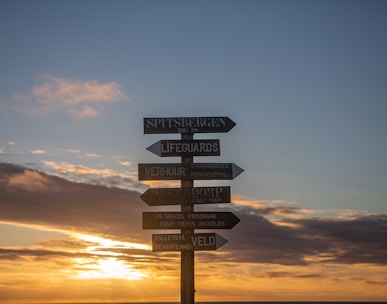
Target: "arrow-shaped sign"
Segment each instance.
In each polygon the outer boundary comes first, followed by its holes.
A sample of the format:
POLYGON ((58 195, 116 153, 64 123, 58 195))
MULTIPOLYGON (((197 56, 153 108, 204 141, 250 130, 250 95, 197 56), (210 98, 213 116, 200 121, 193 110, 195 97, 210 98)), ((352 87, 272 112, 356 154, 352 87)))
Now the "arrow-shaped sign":
POLYGON ((241 220, 231 212, 187 212, 189 213, 181 212, 143 212, 143 229, 231 229, 241 220))
POLYGON ((216 250, 224 245, 228 241, 221 236, 215 233, 197 233, 192 235, 180 234, 152 234, 152 246, 154 252, 165 251, 177 251, 192 250, 196 251, 211 250, 216 250))
POLYGON ((169 117, 165 118, 144 118, 144 134, 151 134, 174 133, 222 133, 230 131, 236 124, 230 118, 226 117, 169 117))
POLYGON ((218 139, 210 139, 208 140, 194 140, 190 141, 172 140, 161 140, 148 147, 147 150, 161 157, 191 156, 220 156, 220 144, 218 139))
POLYGON ((203 187, 181 188, 153 188, 149 189, 143 193, 140 197, 142 200, 150 206, 176 205, 191 204, 201 204, 224 203, 231 203, 230 192, 230 186, 216 186, 214 187, 203 187))
POLYGON ((155 164, 138 164, 138 176, 139 180, 232 180, 245 170, 232 163, 195 163, 187 165, 177 163, 157 163, 155 164))

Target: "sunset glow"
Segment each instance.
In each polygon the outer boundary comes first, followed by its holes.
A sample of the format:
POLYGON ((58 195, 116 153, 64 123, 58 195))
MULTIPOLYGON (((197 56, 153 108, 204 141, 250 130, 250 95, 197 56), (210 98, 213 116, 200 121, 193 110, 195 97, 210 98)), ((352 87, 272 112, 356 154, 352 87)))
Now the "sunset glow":
POLYGON ((0 304, 180 302, 182 285, 195 294, 195 302, 297 302, 314 301, 387 302, 387 23, 387 0, 326 1, 287 0, 103 1, 45 1, 1 0, 0 8, 0 304), (194 249, 194 285, 181 283, 181 260, 187 260, 182 250, 194 249))
POLYGON ((79 265, 80 268, 84 268, 84 270, 80 270, 79 273, 74 278, 89 279, 95 279, 102 278, 107 279, 111 278, 114 279, 135 280, 139 280, 143 278, 149 276, 139 271, 133 270, 133 268, 121 261, 116 258, 108 257, 110 258, 100 258, 96 261, 84 259, 75 259, 74 262, 79 265))
POLYGON ((75 234, 74 236, 80 240, 82 240, 93 243, 85 249, 85 252, 92 256, 92 258, 75 258, 73 261, 76 266, 78 272, 73 278, 88 279, 108 279, 139 280, 149 276, 146 272, 136 268, 135 265, 131 265, 125 261, 125 255, 121 252, 126 249, 151 250, 150 246, 147 245, 116 241, 100 237, 83 234, 75 234))

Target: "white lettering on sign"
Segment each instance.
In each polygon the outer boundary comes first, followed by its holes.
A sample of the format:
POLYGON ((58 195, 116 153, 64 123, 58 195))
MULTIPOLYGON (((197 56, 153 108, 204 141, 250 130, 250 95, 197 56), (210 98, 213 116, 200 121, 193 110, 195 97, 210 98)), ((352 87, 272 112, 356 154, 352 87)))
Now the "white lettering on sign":
POLYGON ((146 121, 146 127, 149 128, 200 128, 209 127, 213 128, 220 127, 226 127, 226 117, 177 117, 175 118, 148 118, 146 121))
POLYGON ((192 177, 200 178, 198 177, 206 178, 204 177, 213 178, 228 178, 229 176, 230 175, 226 172, 221 172, 201 171, 194 171, 191 173, 191 177, 192 177))
POLYGON ((161 152, 164 153, 215 153, 219 152, 219 146, 218 142, 211 143, 199 142, 201 143, 195 142, 166 142, 161 145, 161 152))
POLYGON ((226 226, 224 221, 200 221, 198 224, 199 228, 200 227, 206 226, 214 228, 217 227, 224 227, 226 226))
POLYGON ((166 242, 173 241, 185 241, 185 235, 181 234, 160 234, 156 235, 153 235, 153 239, 156 241, 162 241, 166 242))
POLYGON ((169 219, 184 220, 184 214, 182 213, 165 213, 167 214, 163 214, 165 219, 169 219))
POLYGON ((209 237, 203 236, 193 236, 192 238, 191 236, 192 244, 195 246, 215 246, 216 244, 216 240, 215 236, 207 236, 209 237))
POLYGON ((217 203, 222 202, 222 198, 193 198, 193 202, 197 204, 206 203, 217 203))
POLYGON ((198 187, 196 188, 192 188, 191 193, 193 198, 202 197, 211 197, 215 198, 220 196, 223 191, 223 188, 221 187, 198 187))
POLYGON ((195 227, 195 221, 178 221, 177 224, 178 227, 188 228, 191 227, 195 227))
POLYGON ((230 168, 230 164, 226 163, 195 163, 195 167, 197 168, 210 169, 226 169, 230 168))
POLYGON ((216 220, 216 213, 189 213, 188 215, 188 219, 194 219, 205 220, 209 220, 213 219, 216 220))
POLYGON ((171 244, 166 243, 162 243, 160 244, 155 244, 153 245, 154 251, 177 251, 188 250, 192 250, 192 248, 191 244, 187 243, 182 244, 180 243, 169 243, 171 244))
POLYGON ((186 176, 185 169, 184 167, 178 167, 158 166, 153 166, 151 167, 146 167, 144 168, 145 172, 146 175, 150 177, 175 176, 183 177, 186 176))
POLYGON ((174 226, 174 222, 172 221, 160 221, 160 227, 172 227, 174 226))

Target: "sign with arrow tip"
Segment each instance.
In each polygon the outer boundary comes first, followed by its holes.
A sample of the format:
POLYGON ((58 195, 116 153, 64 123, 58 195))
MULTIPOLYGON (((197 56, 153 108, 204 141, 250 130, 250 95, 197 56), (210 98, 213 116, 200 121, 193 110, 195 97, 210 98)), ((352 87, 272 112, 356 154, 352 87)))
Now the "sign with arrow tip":
POLYGON ((138 175, 139 180, 232 180, 245 170, 232 163, 193 163, 188 165, 177 163, 160 163, 152 164, 146 163, 148 164, 138 164, 138 175))
POLYGON ((147 150, 161 157, 166 157, 189 156, 220 156, 220 144, 218 139, 210 139, 208 140, 194 140, 190 141, 174 140, 161 140, 148 147, 147 150))
POLYGON ((210 250, 216 250, 224 245, 228 241, 221 236, 215 233, 196 233, 192 235, 178 234, 152 234, 152 247, 154 252, 165 251, 176 251, 193 250, 197 251, 210 250))
POLYGON ((175 133, 225 133, 230 131, 236 124, 230 118, 226 117, 170 117, 166 118, 144 118, 144 134, 152 134, 175 133))
POLYGON ((201 204, 224 203, 231 203, 230 186, 216 186, 214 187, 203 187, 181 188, 153 188, 149 189, 143 193, 140 197, 142 200, 150 206, 176 205, 193 204, 201 204))

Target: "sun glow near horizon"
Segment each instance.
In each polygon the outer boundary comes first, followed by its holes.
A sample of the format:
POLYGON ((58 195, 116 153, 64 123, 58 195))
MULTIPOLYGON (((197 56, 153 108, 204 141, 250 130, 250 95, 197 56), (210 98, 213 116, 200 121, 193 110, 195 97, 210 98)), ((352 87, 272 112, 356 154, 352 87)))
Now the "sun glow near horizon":
POLYGON ((98 236, 83 234, 74 234, 73 237, 91 244, 84 250, 91 256, 74 258, 73 260, 76 265, 76 274, 72 277, 80 279, 105 279, 109 278, 113 279, 132 280, 140 280, 149 276, 149 272, 136 266, 137 262, 126 261, 126 256, 123 251, 132 249, 143 250, 150 250, 150 245, 128 242, 118 241, 98 236))
MULTIPOLYGON (((28 247, 24 245, 10 248, 13 252, 19 248, 24 254, 18 259, 2 264, 4 281, 19 287, 3 297, 8 300, 29 299, 39 299, 44 295, 47 302, 62 301, 83 302, 85 298, 90 299, 90 295, 101 302, 106 300, 106 296, 124 301, 177 301, 179 294, 179 261, 178 254, 152 254, 150 245, 137 242, 118 241, 105 236, 71 232, 62 230, 62 236, 48 235, 49 240, 32 244, 28 247)), ((322 299, 329 300, 381 300, 385 299, 384 277, 385 267, 365 265, 333 265, 322 260, 316 261, 307 268, 303 265, 258 264, 254 263, 233 262, 227 258, 227 252, 225 247, 211 257, 206 253, 198 253, 195 258, 197 301, 218 301, 222 291, 222 301, 234 301, 241 300, 241 293, 244 300, 273 300, 273 293, 276 300, 322 299), (341 294, 347 285, 356 286, 356 295, 341 294), (358 279, 357 274, 361 272, 366 275, 368 281, 358 279), (298 286, 298 290, 293 290, 294 285, 298 286)), ((50 231, 47 226, 41 230, 50 231)), ((27 229, 39 229, 35 226, 27 229)))
POLYGON ((133 280, 140 280, 149 276, 146 272, 136 269, 130 265, 127 265, 125 262, 114 257, 110 257, 106 258, 100 258, 96 261, 88 259, 76 259, 77 264, 82 265, 81 269, 78 274, 74 276, 74 278, 83 279, 106 279, 110 278, 114 279, 133 280))

